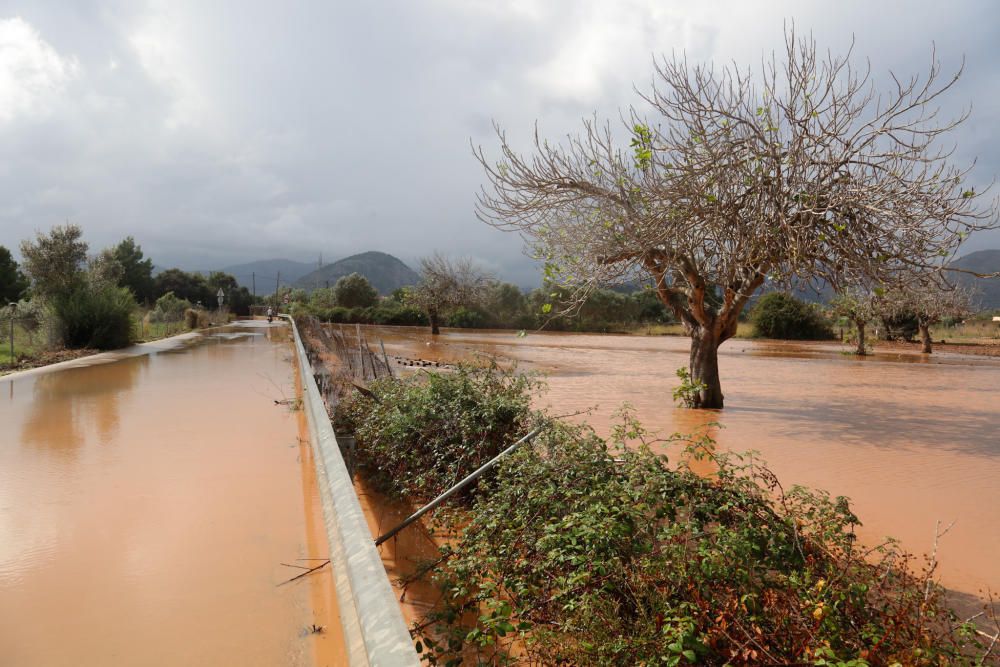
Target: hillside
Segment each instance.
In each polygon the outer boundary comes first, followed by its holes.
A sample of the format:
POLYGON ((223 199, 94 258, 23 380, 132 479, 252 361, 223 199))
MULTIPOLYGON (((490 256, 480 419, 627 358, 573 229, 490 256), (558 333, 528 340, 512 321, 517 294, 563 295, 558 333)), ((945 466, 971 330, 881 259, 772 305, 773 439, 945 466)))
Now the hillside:
POLYGON ((225 267, 221 271, 233 275, 241 286, 251 288, 254 278, 256 278, 258 292, 274 291, 274 281, 280 276, 280 282, 284 285, 289 285, 311 271, 315 270, 316 265, 312 263, 299 262, 285 259, 269 259, 256 261, 225 267))
MULTIPOLYGON (((978 300, 980 308, 984 310, 1000 309, 1000 278, 994 279, 982 279, 963 274, 955 274, 956 281, 962 284, 974 286, 978 293, 978 300)), ((987 273, 1000 272, 1000 250, 995 249, 972 252, 954 261, 951 266, 981 273, 987 273)))
POLYGON ((370 251, 342 259, 306 274, 294 282, 293 286, 309 290, 319 287, 333 286, 338 279, 355 272, 365 276, 383 296, 401 287, 416 284, 419 280, 419 275, 396 257, 385 253, 370 251))

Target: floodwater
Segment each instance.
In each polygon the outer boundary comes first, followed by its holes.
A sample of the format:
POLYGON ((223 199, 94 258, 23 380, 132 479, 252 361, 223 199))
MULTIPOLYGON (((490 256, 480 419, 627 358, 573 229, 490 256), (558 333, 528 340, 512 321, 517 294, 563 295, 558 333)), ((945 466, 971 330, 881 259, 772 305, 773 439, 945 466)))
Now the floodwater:
POLYGON ((274 403, 297 396, 296 375, 287 327, 247 323, 147 348, 135 348, 99 364, 86 360, 68 367, 0 381, 0 665, 343 665, 334 588, 328 567, 286 585, 278 585, 328 555, 304 414, 293 405, 274 403))
POLYGON ((786 488, 796 483, 849 497, 862 523, 860 538, 872 546, 891 535, 917 555, 932 551, 935 533, 952 526, 938 542, 939 575, 962 610, 974 607, 987 589, 1000 594, 1000 379, 1000 360, 956 354, 937 349, 932 356, 898 352, 857 359, 836 344, 730 340, 720 349, 720 369, 727 406, 721 411, 695 411, 674 407, 671 391, 679 383, 673 371, 688 364, 687 338, 553 333, 531 333, 521 339, 512 332, 447 331, 435 339, 421 329, 374 327, 367 336, 382 339, 390 356, 446 363, 485 354, 517 361, 521 369, 545 373, 549 390, 537 402, 557 415, 590 409, 582 418, 607 436, 615 412, 628 401, 643 424, 665 436, 675 433, 708 433, 724 451, 758 450, 786 488))

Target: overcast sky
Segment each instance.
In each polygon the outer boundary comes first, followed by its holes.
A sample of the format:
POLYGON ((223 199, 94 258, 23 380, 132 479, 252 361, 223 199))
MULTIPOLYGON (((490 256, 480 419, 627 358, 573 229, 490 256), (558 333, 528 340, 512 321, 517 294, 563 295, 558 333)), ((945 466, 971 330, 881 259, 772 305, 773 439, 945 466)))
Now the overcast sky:
MULTIPOLYGON (((435 250, 474 257, 499 274, 525 285, 536 281, 518 238, 478 223, 473 208, 482 173, 470 153, 470 140, 496 154, 490 119, 497 120, 517 143, 527 139, 536 120, 543 135, 559 139, 595 111, 612 117, 637 99, 631 85, 647 86, 653 55, 685 50, 691 60, 758 62, 762 53, 782 48, 783 21, 793 19, 799 31, 813 31, 821 46, 842 53, 856 37, 856 55, 870 58, 875 75, 884 82, 890 69, 908 75, 927 71, 933 43, 947 71, 966 59, 965 76, 945 101, 948 112, 972 104, 973 117, 956 135, 961 159, 979 158, 977 181, 988 184, 1000 170, 1000 2, 716 2, 576 0, 458 0, 379 2, 200 1, 0 0, 0 244, 15 249, 20 240, 67 220, 80 224, 94 251, 132 234, 158 265, 200 270, 274 256, 313 262, 321 251, 326 261, 374 248, 410 261, 435 250)), ((967 251, 1000 246, 1000 232, 969 239, 967 251)))

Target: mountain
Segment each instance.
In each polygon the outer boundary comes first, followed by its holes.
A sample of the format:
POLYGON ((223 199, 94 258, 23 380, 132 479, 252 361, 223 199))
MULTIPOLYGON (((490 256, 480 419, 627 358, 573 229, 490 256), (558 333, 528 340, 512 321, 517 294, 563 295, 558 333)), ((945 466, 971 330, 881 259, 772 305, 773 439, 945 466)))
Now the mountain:
MULTIPOLYGON (((1000 278, 985 279, 965 274, 958 273, 953 276, 958 283, 974 287, 977 293, 973 300, 978 301, 980 308, 984 310, 1000 309, 1000 278)), ((1000 249, 993 249, 974 252, 964 256, 952 262, 951 266, 983 274, 988 273, 1000 272, 1000 249)))
POLYGON ((294 282, 293 286, 309 290, 319 287, 333 286, 339 278, 356 272, 366 277, 381 295, 386 295, 401 287, 413 285, 419 282, 419 274, 395 257, 385 253, 370 251, 342 259, 306 274, 294 282))
POLYGON ((226 267, 220 270, 234 276, 240 285, 251 289, 255 280, 258 293, 274 292, 275 281, 280 277, 281 285, 289 285, 316 268, 316 264, 300 262, 284 259, 268 259, 255 261, 226 267))

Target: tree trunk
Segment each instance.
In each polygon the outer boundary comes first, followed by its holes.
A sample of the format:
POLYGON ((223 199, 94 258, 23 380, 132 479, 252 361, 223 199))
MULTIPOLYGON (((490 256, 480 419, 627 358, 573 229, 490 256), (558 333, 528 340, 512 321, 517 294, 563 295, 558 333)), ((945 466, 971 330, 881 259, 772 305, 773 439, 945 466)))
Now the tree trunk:
POLYGON ((922 347, 921 352, 929 354, 932 353, 932 342, 929 330, 929 325, 925 324, 918 324, 918 326, 922 347))
POLYGON ((718 348, 721 342, 718 335, 706 327, 699 327, 691 333, 690 368, 691 381, 705 385, 695 396, 693 408, 723 409, 723 399, 718 364, 718 348))
POLYGON ((438 313, 434 310, 428 311, 428 317, 431 329, 431 335, 439 335, 440 333, 438 317, 438 313))
POLYGON ((865 356, 867 353, 865 346, 865 322, 855 322, 858 332, 856 354, 860 356, 865 356))

